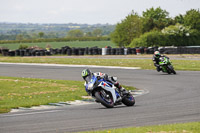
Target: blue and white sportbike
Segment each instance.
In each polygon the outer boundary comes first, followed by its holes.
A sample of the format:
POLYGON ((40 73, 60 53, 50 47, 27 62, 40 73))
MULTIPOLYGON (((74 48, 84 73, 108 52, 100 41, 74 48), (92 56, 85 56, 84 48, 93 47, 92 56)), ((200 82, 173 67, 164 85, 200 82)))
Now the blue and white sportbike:
POLYGON ((95 101, 102 104, 103 105, 108 108, 112 108, 116 105, 125 104, 127 106, 133 106, 135 104, 135 100, 133 96, 129 93, 124 94, 120 93, 120 92, 113 84, 109 82, 104 79, 97 77, 93 75, 91 75, 86 79, 85 86, 86 92, 95 99, 95 101))

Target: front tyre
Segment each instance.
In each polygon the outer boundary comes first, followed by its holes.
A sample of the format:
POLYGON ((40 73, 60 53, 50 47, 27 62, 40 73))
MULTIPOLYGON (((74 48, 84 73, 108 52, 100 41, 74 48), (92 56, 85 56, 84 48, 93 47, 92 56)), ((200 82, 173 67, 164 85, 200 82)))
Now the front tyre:
POLYGON ((126 96, 122 99, 122 103, 126 105, 127 106, 134 106, 135 102, 135 98, 130 94, 126 94, 128 95, 126 96))
POLYGON ((173 72, 171 73, 176 74, 176 71, 174 70, 171 71, 173 72))
POLYGON ((114 104, 112 96, 109 94, 108 93, 105 97, 105 91, 97 91, 96 93, 95 91, 95 96, 98 102, 99 102, 103 105, 108 108, 113 108, 114 106, 114 104))
POLYGON ((170 66, 169 64, 168 68, 170 69, 170 73, 176 74, 176 72, 171 64, 170 66))

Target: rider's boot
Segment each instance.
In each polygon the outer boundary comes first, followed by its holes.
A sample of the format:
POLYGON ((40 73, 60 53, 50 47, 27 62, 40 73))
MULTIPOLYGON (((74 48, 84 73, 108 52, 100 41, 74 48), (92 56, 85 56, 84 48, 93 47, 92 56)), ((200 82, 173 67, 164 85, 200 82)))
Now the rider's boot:
POLYGON ((123 88, 118 82, 114 84, 118 89, 121 94, 122 92, 122 95, 128 94, 128 91, 125 90, 125 88, 123 88))

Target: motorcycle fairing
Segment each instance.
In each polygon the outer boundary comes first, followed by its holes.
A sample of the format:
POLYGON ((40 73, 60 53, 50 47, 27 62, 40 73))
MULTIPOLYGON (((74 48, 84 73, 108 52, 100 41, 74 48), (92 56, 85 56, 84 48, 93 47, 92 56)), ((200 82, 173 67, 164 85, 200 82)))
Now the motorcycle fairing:
POLYGON ((114 103, 115 103, 117 98, 114 87, 113 85, 112 87, 109 85, 104 81, 103 81, 97 86, 99 86, 108 91, 112 93, 110 94, 112 94, 114 103))

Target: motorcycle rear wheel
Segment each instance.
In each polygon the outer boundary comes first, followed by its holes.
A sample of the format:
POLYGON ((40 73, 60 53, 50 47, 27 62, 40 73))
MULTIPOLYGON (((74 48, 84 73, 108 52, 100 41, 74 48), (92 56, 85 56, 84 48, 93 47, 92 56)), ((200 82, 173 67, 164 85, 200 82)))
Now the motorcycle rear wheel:
POLYGON ((114 106, 114 104, 112 96, 110 94, 106 94, 110 97, 105 97, 102 93, 101 91, 97 91, 96 93, 95 91, 95 96, 98 102, 99 102, 104 106, 108 108, 113 108, 114 106))

